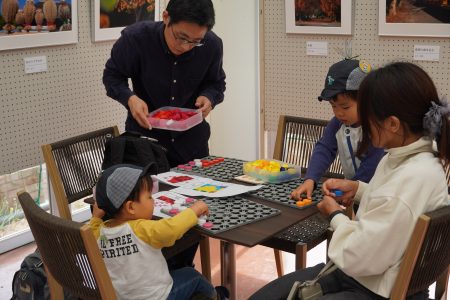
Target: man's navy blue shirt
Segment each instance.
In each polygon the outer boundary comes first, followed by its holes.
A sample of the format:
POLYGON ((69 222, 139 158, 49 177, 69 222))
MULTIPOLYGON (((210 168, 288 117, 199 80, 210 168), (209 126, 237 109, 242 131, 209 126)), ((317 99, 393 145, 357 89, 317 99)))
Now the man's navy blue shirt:
POLYGON ((183 132, 179 132, 155 129, 148 130, 139 126, 130 113, 127 103, 130 96, 136 95, 147 103, 150 112, 164 106, 170 106, 190 108, 196 109, 195 102, 198 96, 206 96, 211 102, 213 107, 223 101, 225 88, 225 74, 222 67, 223 59, 223 47, 221 39, 211 31, 206 33, 202 47, 195 47, 190 51, 175 57, 170 51, 165 41, 164 34, 165 23, 161 22, 142 21, 134 24, 123 30, 121 36, 114 45, 111 51, 111 56, 106 64, 103 76, 103 80, 108 96, 118 101, 128 109, 126 124, 126 131, 138 131, 145 135, 158 139, 160 143, 168 149, 168 157, 172 164, 186 162, 191 159, 208 155, 208 141, 210 134, 209 124, 205 121, 189 130, 183 132), (128 78, 131 78, 133 89, 128 86, 128 78))

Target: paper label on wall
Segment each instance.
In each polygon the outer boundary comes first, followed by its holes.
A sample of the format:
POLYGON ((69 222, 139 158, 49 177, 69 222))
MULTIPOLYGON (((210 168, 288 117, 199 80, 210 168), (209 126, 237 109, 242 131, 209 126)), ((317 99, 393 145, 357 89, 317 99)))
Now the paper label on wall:
POLYGON ((48 69, 47 64, 47 60, 46 56, 39 56, 35 57, 28 57, 24 58, 25 72, 25 73, 30 74, 28 73, 46 72, 48 69))
POLYGON ((307 41, 306 44, 306 53, 307 55, 326 56, 328 55, 328 43, 326 42, 319 42, 307 41))
POLYGON ((414 48, 414 60, 427 61, 439 61, 440 47, 441 46, 421 45, 415 45, 414 48))

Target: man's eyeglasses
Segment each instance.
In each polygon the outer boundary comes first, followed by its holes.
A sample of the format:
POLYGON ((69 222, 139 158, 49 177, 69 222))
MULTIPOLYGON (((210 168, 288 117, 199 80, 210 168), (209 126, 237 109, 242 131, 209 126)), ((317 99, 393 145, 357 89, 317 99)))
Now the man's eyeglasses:
POLYGON ((184 45, 188 45, 192 47, 200 47, 204 45, 205 44, 201 41, 199 42, 191 41, 185 38, 177 36, 173 30, 173 26, 168 26, 171 28, 172 34, 177 42, 180 44, 184 45))

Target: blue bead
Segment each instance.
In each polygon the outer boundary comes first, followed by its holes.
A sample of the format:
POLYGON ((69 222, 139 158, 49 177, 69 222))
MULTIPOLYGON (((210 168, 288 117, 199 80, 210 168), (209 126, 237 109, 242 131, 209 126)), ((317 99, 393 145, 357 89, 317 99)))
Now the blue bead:
POLYGON ((335 189, 331 191, 336 195, 334 196, 338 196, 337 197, 343 196, 344 193, 342 193, 344 192, 338 189, 335 189))

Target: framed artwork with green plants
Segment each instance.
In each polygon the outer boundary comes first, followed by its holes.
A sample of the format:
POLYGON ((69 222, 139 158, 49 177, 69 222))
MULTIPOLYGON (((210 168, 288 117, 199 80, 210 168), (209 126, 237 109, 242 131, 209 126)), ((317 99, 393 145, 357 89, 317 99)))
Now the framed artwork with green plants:
POLYGON ((78 42, 77 5, 77 0, 0 0, 0 50, 16 49, 76 43, 78 42))
POLYGON ((123 28, 136 22, 147 20, 158 21, 159 19, 159 0, 94 0, 90 2, 93 4, 93 42, 101 41, 114 40, 118 38, 123 28))

